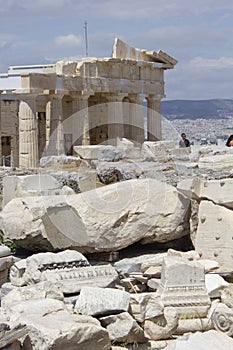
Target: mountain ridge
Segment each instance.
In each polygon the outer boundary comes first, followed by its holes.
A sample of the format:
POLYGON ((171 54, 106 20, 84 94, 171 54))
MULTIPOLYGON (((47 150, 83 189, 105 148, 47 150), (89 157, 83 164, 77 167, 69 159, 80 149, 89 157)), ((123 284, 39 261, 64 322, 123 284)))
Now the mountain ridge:
POLYGON ((184 100, 180 99, 163 101, 161 103, 161 114, 169 119, 195 119, 199 118, 208 119, 224 118, 233 117, 233 99, 226 99, 214 98, 216 99, 198 100, 184 100))

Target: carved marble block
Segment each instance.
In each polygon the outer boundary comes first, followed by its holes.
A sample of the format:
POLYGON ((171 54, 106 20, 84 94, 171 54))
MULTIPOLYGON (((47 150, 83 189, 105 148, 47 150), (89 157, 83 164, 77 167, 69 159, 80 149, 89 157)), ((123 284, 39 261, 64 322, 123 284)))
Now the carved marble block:
POLYGON ((161 277, 161 284, 158 293, 164 306, 175 307, 179 315, 179 318, 193 318, 206 317, 211 303, 205 286, 204 273, 204 267, 197 262, 184 260, 183 258, 167 256, 163 261, 161 277))
POLYGON ((232 210, 223 206, 224 205, 218 205, 206 200, 202 200, 199 206, 199 211, 198 215, 199 219, 196 235, 193 239, 193 243, 196 249, 203 259, 209 259, 214 260, 218 262, 220 266, 218 270, 220 272, 231 274, 233 269, 233 258, 232 251, 233 247, 232 230, 233 221, 232 210))
POLYGON ((110 265, 95 266, 91 266, 85 257, 81 253, 71 250, 67 250, 59 253, 39 253, 18 262, 13 265, 10 272, 10 278, 13 285, 17 286, 21 286, 33 284, 43 281, 49 281, 60 286, 64 294, 78 293, 83 286, 93 285, 101 287, 108 287, 113 285, 118 279, 117 271, 110 265))

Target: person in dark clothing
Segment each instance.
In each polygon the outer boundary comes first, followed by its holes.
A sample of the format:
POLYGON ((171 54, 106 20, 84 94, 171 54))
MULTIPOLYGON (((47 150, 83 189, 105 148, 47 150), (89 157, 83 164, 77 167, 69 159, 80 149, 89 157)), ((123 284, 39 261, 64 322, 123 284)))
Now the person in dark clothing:
POLYGON ((233 134, 231 135, 230 135, 226 143, 227 148, 228 147, 232 147, 233 145, 233 134))
POLYGON ((184 133, 181 134, 181 139, 179 143, 179 147, 182 148, 186 147, 190 147, 190 141, 186 138, 186 134, 184 133))

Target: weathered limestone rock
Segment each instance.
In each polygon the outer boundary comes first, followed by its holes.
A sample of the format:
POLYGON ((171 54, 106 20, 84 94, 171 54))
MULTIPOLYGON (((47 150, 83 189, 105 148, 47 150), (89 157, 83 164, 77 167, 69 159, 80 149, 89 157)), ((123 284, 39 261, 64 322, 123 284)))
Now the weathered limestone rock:
POLYGON ((64 301, 64 296, 62 290, 56 285, 50 282, 46 281, 45 282, 41 282, 36 284, 37 285, 32 285, 21 287, 16 287, 14 288, 5 295, 1 300, 1 306, 6 309, 9 307, 13 307, 14 304, 18 305, 17 304, 23 301, 49 298, 64 301))
POLYGON ((5 236, 13 240, 20 246, 35 251, 40 249, 54 250, 70 248, 75 248, 82 252, 111 251, 122 249, 135 242, 140 241, 144 244, 155 242, 165 242, 180 238, 187 234, 189 226, 189 199, 179 194, 173 186, 151 179, 136 179, 114 184, 79 194, 65 197, 61 196, 49 196, 41 198, 29 197, 22 199, 14 199, 6 205, 0 216, 0 223, 5 236))
POLYGON ((156 266, 158 267, 152 266, 151 266, 144 272, 144 276, 150 277, 159 278, 161 277, 161 266, 156 266))
POLYGON ((66 185, 73 189, 75 193, 78 193, 97 188, 96 187, 96 178, 97 174, 95 170, 89 168, 84 165, 78 168, 78 172, 58 171, 51 171, 51 175, 57 179, 57 180, 60 184, 62 188, 62 193, 65 194, 64 189, 65 185, 66 185))
POLYGON ((166 256, 166 253, 160 253, 156 254, 145 254, 130 258, 125 258, 114 263, 114 267, 116 268, 119 273, 127 275, 130 273, 135 272, 143 272, 148 268, 151 266, 161 266, 164 256, 166 256), (155 265, 153 265, 153 262, 155 262, 155 265))
POLYGON ((224 350, 228 349, 230 350, 233 346, 233 339, 229 337, 222 333, 220 333, 214 330, 210 330, 206 332, 197 332, 194 334, 187 334, 182 337, 171 343, 167 346, 166 350, 189 350, 193 349, 198 350, 208 349, 215 350, 224 350))
POLYGON ((94 159, 98 159, 98 155, 99 149, 105 147, 104 145, 92 145, 90 146, 86 145, 84 146, 74 146, 73 148, 74 154, 81 158, 82 159, 90 160, 94 159))
POLYGON ((35 254, 14 264, 11 269, 10 274, 10 278, 13 285, 20 286, 38 283, 44 281, 48 281, 61 288, 62 292, 66 294, 77 293, 81 290, 82 287, 94 284, 95 286, 104 287, 114 286, 118 279, 118 275, 115 269, 110 265, 89 266, 87 259, 80 253, 75 251, 68 250, 58 253, 43 253, 35 254))
POLYGON ((98 154, 98 160, 101 161, 106 162, 110 162, 119 161, 121 158, 122 160, 122 154, 121 150, 120 150, 116 147, 109 145, 108 145, 104 147, 99 149, 98 154))
POLYGON ((152 256, 148 256, 148 258, 142 262, 141 267, 140 267, 142 272, 144 273, 148 268, 153 267, 161 267, 163 262, 163 258, 167 256, 167 253, 157 253, 159 254, 155 254, 152 256))
POLYGON ((144 332, 142 328, 138 325, 134 318, 127 312, 124 312, 116 315, 112 315, 100 318, 101 325, 107 329, 109 336, 111 341, 122 343, 145 343, 148 339, 144 336, 144 332))
POLYGON ((4 245, 0 244, 0 258, 6 257, 10 255, 11 255, 11 251, 10 248, 4 245))
POLYGON ((160 279, 152 278, 150 279, 149 279, 147 283, 148 291, 151 292, 157 291, 160 285, 160 279))
MULTIPOLYGON (((160 350, 164 349, 165 350, 168 345, 172 340, 163 340, 157 341, 149 340, 147 343, 137 344, 136 347, 137 350, 160 350)), ((124 346, 112 346, 112 350, 125 350, 123 349, 131 350, 135 350, 135 344, 124 344, 124 346)))
POLYGON ((101 182, 105 184, 108 184, 112 182, 129 180, 132 179, 136 179, 140 177, 143 173, 144 171, 143 167, 141 167, 139 163, 134 163, 120 162, 116 163, 103 162, 99 162, 96 169, 101 182))
POLYGON ((133 316, 135 320, 141 323, 147 319, 150 319, 159 316, 163 315, 163 312, 164 308, 162 303, 156 293, 141 293, 137 294, 131 294, 130 300, 130 304, 129 313, 133 316))
POLYGON ((14 261, 14 259, 12 255, 11 254, 11 250, 7 246, 1 245, 0 246, 0 287, 7 281, 8 273, 9 268, 13 265, 14 261))
POLYGON ((37 350, 48 349, 72 349, 79 348, 85 350, 96 349, 101 350, 106 349, 110 349, 110 343, 107 331, 100 325, 99 321, 89 316, 77 315, 71 314, 66 308, 65 304, 58 300, 46 298, 46 299, 29 300, 12 305, 7 311, 10 316, 10 323, 19 321, 27 325, 28 331, 28 335, 33 349, 37 350))
POLYGON ((214 298, 218 297, 222 296, 221 295, 220 291, 229 286, 229 283, 225 281, 222 277, 217 274, 213 274, 209 273, 211 274, 205 274, 205 283, 207 291, 210 297, 214 298))
POLYGON ((232 154, 224 154, 220 155, 208 156, 199 158, 198 167, 201 169, 220 170, 231 169, 233 166, 233 159, 232 154))
POLYGON ((55 156, 47 156, 40 158, 40 167, 44 168, 51 167, 55 167, 57 168, 60 164, 61 168, 63 165, 67 165, 67 164, 75 166, 73 167, 77 167, 82 163, 81 159, 77 156, 69 156, 63 155, 57 156, 53 155, 55 156))
POLYGON ((172 333, 173 335, 178 325, 178 314, 175 308, 170 307, 166 307, 165 309, 164 307, 164 315, 159 316, 145 321, 144 323, 144 327, 145 335, 149 338, 153 340, 158 340, 171 338, 172 333))
POLYGON ((166 256, 164 260, 162 268, 161 283, 158 292, 164 307, 171 306, 175 308, 180 318, 195 318, 206 317, 211 304, 210 299, 207 293, 204 280, 204 268, 197 262, 193 261, 189 261, 185 259, 176 257, 166 256))
POLYGON ((145 141, 142 146, 141 153, 142 151, 142 156, 144 160, 151 160, 161 162, 165 162, 171 159, 170 152, 171 149, 175 148, 175 146, 174 142, 170 141, 159 141, 153 142, 149 141, 145 141))
POLYGON ((5 350, 18 350, 22 349, 21 344, 21 343, 18 339, 26 336, 28 331, 27 327, 25 325, 19 324, 18 325, 14 327, 15 326, 9 327, 11 326, 7 323, 2 323, 1 321, 0 326, 0 349, 5 350))
POLYGON ((179 192, 188 197, 193 199, 197 199, 199 197, 197 193, 198 192, 199 194, 200 181, 198 181, 194 178, 189 178, 181 180, 177 185, 177 188, 179 192))
POLYGON ((175 160, 186 161, 190 161, 190 152, 191 152, 189 147, 185 148, 173 148, 169 150, 169 154, 171 158, 171 159, 175 160))
POLYGON ((126 292, 120 290, 108 288, 86 287, 81 289, 80 295, 76 303, 75 308, 75 312, 86 315, 110 315, 118 312, 128 311, 129 307, 130 298, 130 294, 126 292))
POLYGON ((56 195, 61 194, 61 187, 58 182, 55 178, 49 175, 45 174, 38 175, 13 176, 5 176, 3 179, 3 205, 5 206, 8 202, 14 198, 18 197, 39 196, 52 195, 56 195))
POLYGON ((219 263, 220 267, 217 272, 228 272, 230 275, 232 272, 233 260, 232 251, 233 247, 232 232, 233 219, 232 210, 226 208, 222 206, 214 204, 210 201, 202 200, 199 207, 198 219, 199 217, 197 231, 195 237, 191 236, 195 248, 201 256, 202 258, 207 259, 215 260, 219 263))
POLYGON ((167 252, 167 256, 180 257, 188 260, 191 261, 199 260, 200 258, 199 254, 194 250, 192 250, 185 252, 175 250, 170 248, 167 252))
POLYGON ((117 147, 122 153, 122 158, 131 159, 140 159, 141 157, 141 151, 140 147, 135 147, 133 142, 125 138, 119 139, 118 137, 117 142, 117 147))

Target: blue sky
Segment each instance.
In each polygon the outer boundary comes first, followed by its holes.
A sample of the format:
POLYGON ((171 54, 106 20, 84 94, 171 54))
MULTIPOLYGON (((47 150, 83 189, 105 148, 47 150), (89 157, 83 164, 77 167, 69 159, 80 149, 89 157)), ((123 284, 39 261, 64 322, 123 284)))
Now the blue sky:
POLYGON ((84 21, 88 21, 88 54, 92 57, 110 57, 114 40, 116 36, 135 47, 154 51, 163 50, 179 61, 174 70, 165 71, 165 87, 167 99, 194 99, 233 98, 233 0, 227 0, 159 0, 119 0, 115 1, 95 0, 0 0, 0 72, 5 73, 9 65, 52 63, 64 58, 77 59, 85 56, 84 21))

